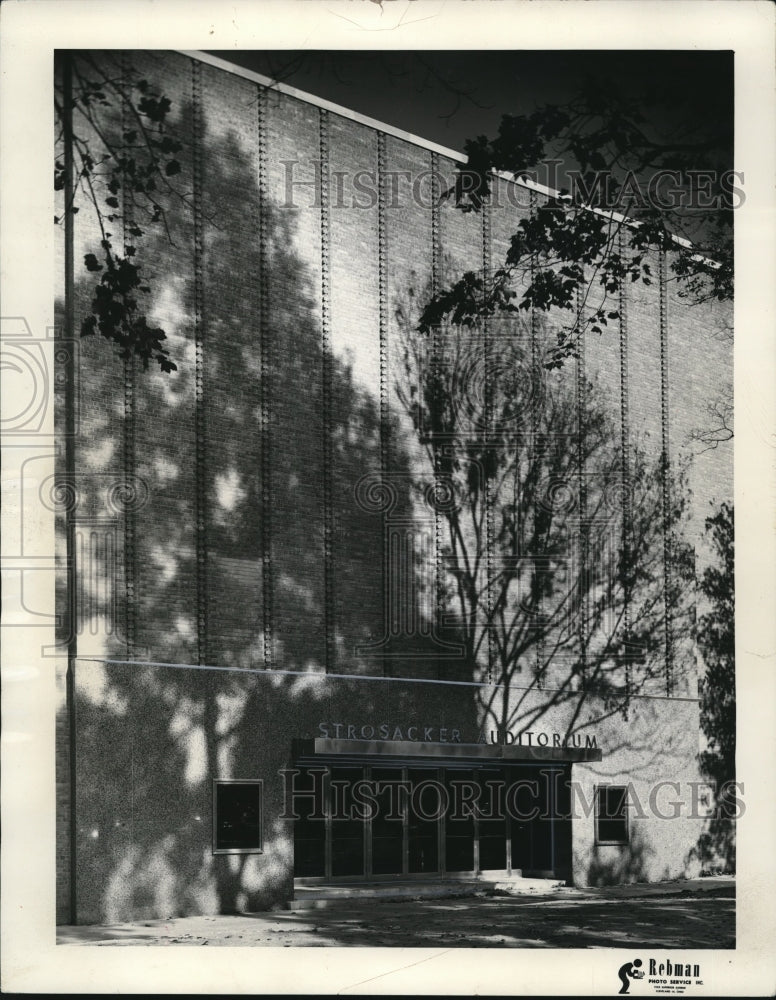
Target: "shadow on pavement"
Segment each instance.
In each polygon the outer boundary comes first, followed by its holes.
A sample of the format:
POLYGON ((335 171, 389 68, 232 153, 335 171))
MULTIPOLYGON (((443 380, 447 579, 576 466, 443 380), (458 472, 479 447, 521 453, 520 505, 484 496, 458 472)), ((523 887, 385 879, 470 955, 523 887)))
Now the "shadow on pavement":
POLYGON ((453 947, 562 948, 669 948, 698 949, 735 947, 735 898, 712 892, 649 898, 554 900, 496 899, 438 900, 367 903, 327 909, 268 913, 226 917, 194 917, 114 927, 60 927, 58 943, 129 945, 133 944, 257 946, 453 947))

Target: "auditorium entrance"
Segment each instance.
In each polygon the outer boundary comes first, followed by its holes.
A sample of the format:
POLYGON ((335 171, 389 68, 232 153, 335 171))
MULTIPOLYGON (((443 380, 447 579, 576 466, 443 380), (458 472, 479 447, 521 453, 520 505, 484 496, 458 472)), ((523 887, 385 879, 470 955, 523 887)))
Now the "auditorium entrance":
POLYGON ((287 785, 286 814, 294 817, 294 874, 298 880, 376 880, 403 877, 463 877, 489 873, 567 879, 571 876, 570 764, 551 762, 474 766, 455 762, 430 764, 390 762, 297 765, 290 799, 287 785))

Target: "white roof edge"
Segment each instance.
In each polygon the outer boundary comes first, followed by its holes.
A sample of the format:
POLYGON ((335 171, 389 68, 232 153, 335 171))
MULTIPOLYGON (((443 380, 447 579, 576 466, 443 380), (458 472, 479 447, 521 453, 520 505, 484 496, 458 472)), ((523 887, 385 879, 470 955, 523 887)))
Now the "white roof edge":
MULTIPOLYGON (((380 132, 396 137, 460 163, 468 162, 466 155, 352 110, 220 58, 198 50, 175 50, 180 54, 257 83, 261 85, 331 112, 380 132)), ((518 177, 502 171, 493 171, 494 176, 550 198, 563 200, 565 196, 561 192, 522 176, 518 177)), ((617 212, 584 206, 594 213, 633 227, 641 224, 617 212)), ((692 244, 687 240, 672 234, 671 238, 674 243, 686 249, 692 249, 692 244)), ((697 261, 706 260, 716 268, 720 265, 701 254, 694 254, 693 259, 697 261)))
POLYGON ((467 162, 467 157, 463 154, 352 110, 248 69, 200 51, 176 50, 182 55, 195 59, 277 91, 389 135, 399 138, 461 163, 467 162))

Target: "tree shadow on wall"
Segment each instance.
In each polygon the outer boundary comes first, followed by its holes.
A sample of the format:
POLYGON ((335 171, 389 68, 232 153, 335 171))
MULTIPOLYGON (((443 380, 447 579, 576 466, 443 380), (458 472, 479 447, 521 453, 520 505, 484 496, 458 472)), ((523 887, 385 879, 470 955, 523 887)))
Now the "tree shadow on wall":
POLYGON ((714 553, 714 563, 706 568, 701 578, 701 588, 707 603, 707 612, 699 617, 696 634, 699 648, 703 658, 703 673, 699 684, 701 727, 706 739, 706 747, 699 757, 701 768, 713 791, 713 807, 707 823, 690 857, 699 861, 705 873, 736 872, 736 817, 744 810, 738 797, 739 787, 736 782, 735 598, 734 510, 732 506, 724 503, 706 521, 706 531, 714 553))
POLYGON ((464 646, 470 674, 493 682, 482 689, 480 712, 484 724, 504 732, 531 731, 535 724, 561 718, 568 737, 614 716, 625 716, 633 697, 665 690, 665 632, 670 629, 674 649, 683 651, 674 668, 677 691, 685 684, 692 611, 688 595, 693 579, 693 552, 684 539, 688 493, 683 469, 664 469, 661 457, 635 428, 624 447, 618 401, 600 378, 576 371, 572 361, 556 372, 542 365, 556 341, 550 325, 538 316, 529 322, 521 313, 475 325, 449 323, 425 331, 411 299, 399 306, 407 381, 399 395, 425 453, 426 462, 447 494, 439 509, 446 571, 443 587, 451 631, 464 646), (665 551, 670 550, 671 573, 664 572, 665 551))
POLYGON ((714 775, 707 778, 712 788, 718 789, 717 794, 711 796, 713 802, 710 814, 696 844, 689 852, 687 858, 688 865, 697 862, 700 866, 702 875, 736 874, 736 819, 742 809, 741 799, 737 797, 738 785, 721 782, 717 783, 714 775))
POLYGON ((592 854, 587 869, 587 885, 593 887, 608 886, 650 881, 650 872, 649 857, 655 853, 645 840, 638 826, 632 827, 628 844, 621 846, 609 846, 593 845, 592 854))
MULTIPOLYGON (((358 478, 380 467, 379 409, 373 396, 355 383, 350 366, 333 357, 324 365, 321 325, 309 274, 295 247, 298 217, 262 201, 251 156, 234 133, 200 138, 199 163, 205 218, 199 235, 185 212, 170 216, 172 243, 148 236, 142 249, 153 291, 155 315, 167 331, 178 371, 168 377, 116 359, 111 346, 93 337, 80 342, 80 421, 76 443, 77 524, 103 523, 123 555, 112 571, 99 558, 78 564, 80 589, 91 594, 89 617, 81 616, 75 694, 77 795, 76 809, 78 921, 87 922, 263 908, 292 894, 293 826, 279 817, 284 805, 280 769, 290 763, 291 738, 317 736, 317 723, 345 700, 364 719, 375 718, 387 708, 382 686, 328 680, 325 668, 356 674, 361 666, 349 650, 382 630, 382 579, 373 584, 383 545, 382 519, 354 501, 358 478), (264 778, 264 854, 220 856, 212 853, 212 781, 215 777, 264 778), (330 498, 335 564, 337 638, 327 654, 325 558, 326 461, 335 469, 330 498), (202 338, 202 368, 196 370, 195 330, 202 338), (332 443, 328 455, 323 445, 325 419, 332 443), (204 524, 205 547, 198 545, 197 523, 204 524), (206 484, 199 507, 195 501, 197 482, 206 484), (273 583, 270 594, 263 589, 268 569, 273 583), (194 260, 195 237, 201 242, 202 256, 194 260), (201 671, 202 662, 229 669, 201 671), (190 666, 142 666, 142 661, 190 666)), ((76 286, 75 329, 88 310, 93 286, 83 279, 76 286)), ((192 107, 184 106, 176 128, 181 138, 193 133, 192 107)), ((191 183, 192 149, 184 143, 182 184, 191 183)), ((407 489, 397 496, 398 513, 408 506, 407 489)), ((400 469, 406 464, 396 443, 393 458, 400 469)))

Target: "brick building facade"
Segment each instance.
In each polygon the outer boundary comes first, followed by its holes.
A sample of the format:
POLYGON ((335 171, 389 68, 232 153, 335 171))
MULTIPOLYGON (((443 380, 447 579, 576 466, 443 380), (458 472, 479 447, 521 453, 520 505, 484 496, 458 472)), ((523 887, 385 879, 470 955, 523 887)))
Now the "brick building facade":
MULTIPOLYGON (((721 305, 690 305, 655 252, 653 286, 629 285, 610 330, 587 338, 560 373, 546 373, 537 359, 560 317, 532 315, 468 332, 459 353, 450 330, 421 343, 415 334, 418 303, 451 276, 498 266, 517 221, 547 197, 543 191, 497 178, 490 206, 465 214, 438 198, 460 159, 447 150, 196 53, 133 53, 106 55, 114 68, 152 80, 172 101, 184 199, 169 202, 170 238, 147 235, 141 243, 155 319, 167 332, 178 371, 168 376, 118 358, 96 337, 75 342, 71 382, 61 387, 60 427, 74 427, 73 447, 61 450, 60 553, 70 539, 77 572, 60 574, 65 643, 68 607, 75 608, 69 658, 62 658, 57 750, 58 918, 86 922, 263 908, 292 898, 295 881, 541 875, 583 884, 673 877, 699 870, 704 819, 693 809, 669 819, 671 789, 649 805, 656 781, 679 782, 682 797, 700 780, 696 655, 689 626, 694 598, 686 552, 704 567, 703 519, 733 492, 731 444, 690 457, 689 437, 732 367, 731 318, 721 305), (392 819, 332 817, 331 779, 437 784, 539 781, 538 799, 554 816, 538 823, 521 815, 425 818, 407 806, 392 819), (433 447, 416 402, 434 383, 463 408, 433 447), (460 592, 464 551, 477 559, 483 623, 462 640, 460 592), (623 544, 638 552, 645 573, 618 591, 623 544), (509 479, 487 473, 489 439, 514 457, 509 479), (508 647, 498 615, 529 616, 521 644, 508 647), (506 384, 522 404, 498 424, 493 394, 506 384), (290 787, 309 793, 296 820, 287 800, 290 787), (617 796, 627 787, 645 806, 623 813, 617 796), (688 503, 681 526, 674 518, 677 488, 688 503), (575 598, 561 616, 563 572, 575 598), (523 511, 522 549, 509 511, 523 511), (574 795, 591 805, 587 815, 568 809, 574 795), (598 813, 611 794, 613 816, 598 813)), ((92 287, 77 264, 71 299, 60 289, 64 325, 78 331, 92 287)), ((74 224, 76 263, 100 237, 85 207, 74 224)))

